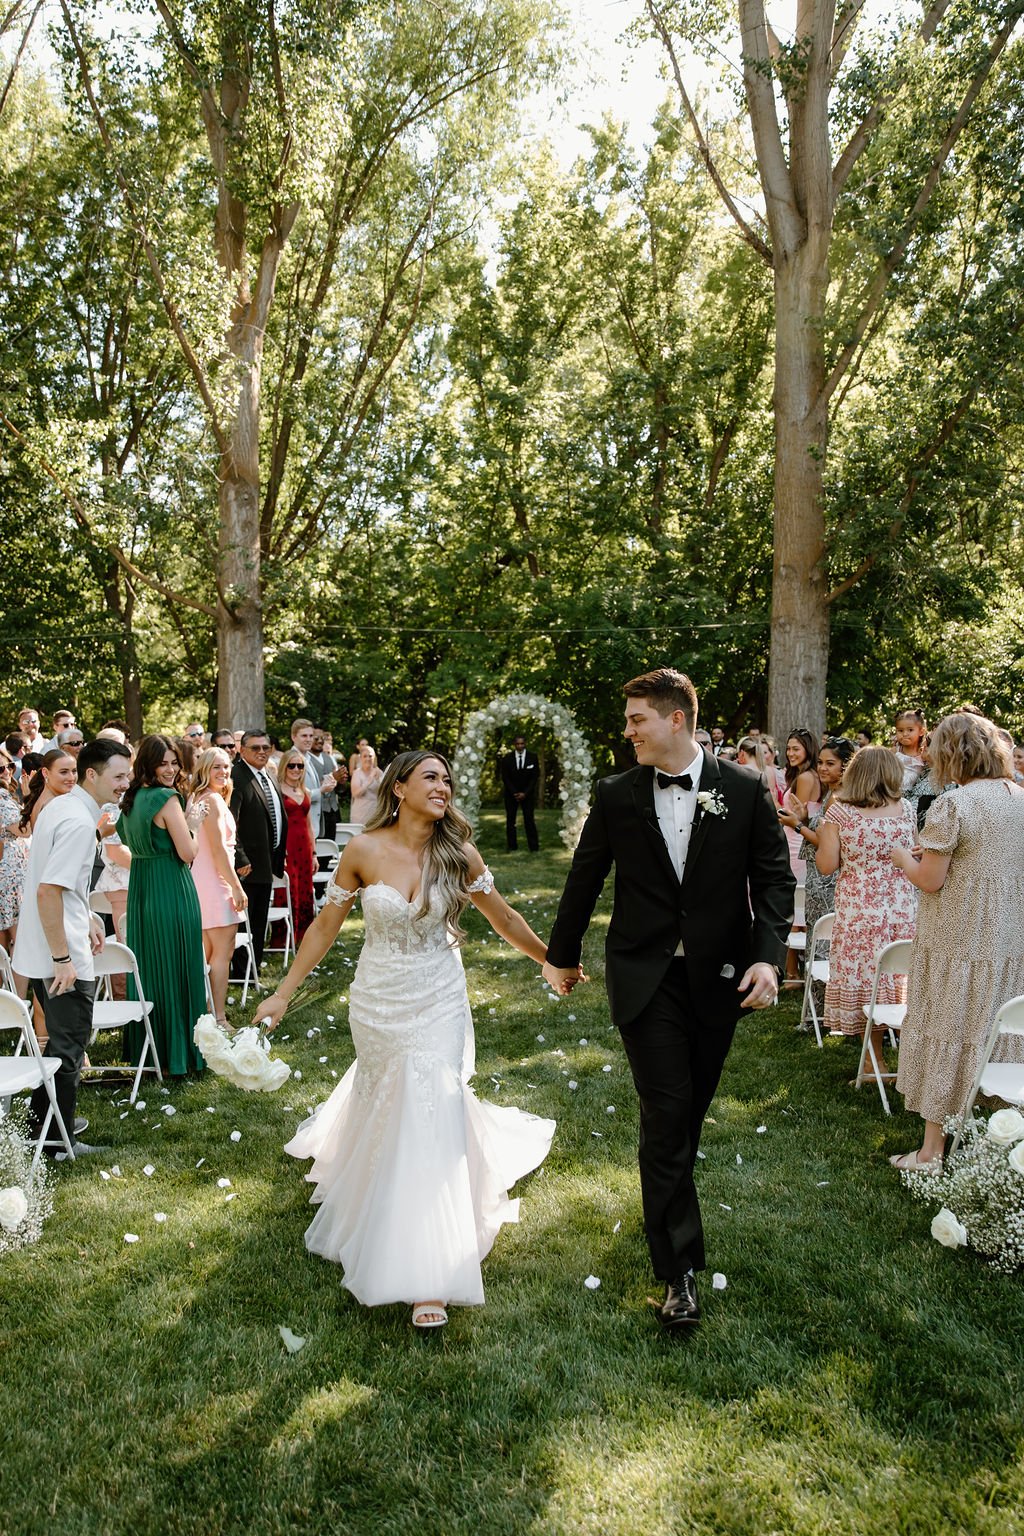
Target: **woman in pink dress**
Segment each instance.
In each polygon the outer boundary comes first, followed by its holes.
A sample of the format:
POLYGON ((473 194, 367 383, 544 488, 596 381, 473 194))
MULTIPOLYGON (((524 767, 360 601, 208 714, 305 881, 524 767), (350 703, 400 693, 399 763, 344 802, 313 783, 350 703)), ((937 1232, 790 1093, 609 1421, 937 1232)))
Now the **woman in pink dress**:
POLYGON ((247 899, 235 870, 236 825, 229 806, 231 791, 230 757, 220 748, 211 748, 201 753, 195 763, 190 812, 194 807, 202 817, 197 834, 198 850, 191 867, 200 905, 204 949, 210 976, 210 984, 216 1019, 225 1023, 229 969, 234 950, 239 914, 245 910, 247 899))
POLYGON ((278 778, 287 820, 285 868, 291 891, 294 943, 297 948, 315 916, 313 876, 316 865, 314 836, 309 817, 311 798, 305 787, 306 764, 302 753, 294 747, 281 754, 278 766, 278 778))
POLYGON ((364 825, 372 818, 376 807, 378 788, 383 779, 383 772, 379 767, 374 749, 367 743, 361 748, 358 765, 351 776, 351 807, 350 818, 353 823, 364 825))
MULTIPOLYGON (((865 1025, 864 1006, 870 1002, 877 951, 887 943, 914 938, 917 902, 915 890, 892 865, 893 848, 913 848, 917 838, 916 816, 901 797, 903 770, 895 753, 886 748, 867 748, 856 753, 845 770, 842 784, 818 828, 817 870, 823 877, 839 871, 835 894, 835 918, 830 947, 830 979, 825 990, 825 1023, 832 1034, 862 1035, 865 1025)), ((906 978, 882 977, 877 1000, 883 1004, 905 1001, 906 978)), ((873 1043, 881 1066, 881 1033, 873 1043)))

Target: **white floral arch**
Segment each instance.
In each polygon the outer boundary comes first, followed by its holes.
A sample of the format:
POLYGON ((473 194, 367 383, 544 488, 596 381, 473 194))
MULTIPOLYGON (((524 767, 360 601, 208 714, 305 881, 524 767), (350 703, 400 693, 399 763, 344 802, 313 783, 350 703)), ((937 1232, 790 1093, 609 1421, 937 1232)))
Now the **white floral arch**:
POLYGON ((474 825, 480 812, 480 777, 487 750, 487 737, 490 731, 526 716, 551 729, 557 739, 560 751, 562 776, 559 794, 563 804, 560 837, 569 848, 575 847, 588 812, 594 768, 590 750, 571 712, 563 705, 534 693, 513 693, 495 699, 467 719, 453 764, 457 804, 474 825))

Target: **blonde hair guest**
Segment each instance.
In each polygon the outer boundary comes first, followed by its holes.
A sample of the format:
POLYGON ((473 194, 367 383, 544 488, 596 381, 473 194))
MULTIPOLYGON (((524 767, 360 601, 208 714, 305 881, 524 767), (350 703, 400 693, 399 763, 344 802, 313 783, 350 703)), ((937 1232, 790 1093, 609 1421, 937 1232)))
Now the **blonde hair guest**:
MULTIPOLYGON (((935 780, 957 786, 940 795, 929 808, 916 850, 894 849, 891 860, 921 895, 909 983, 907 1016, 902 1030, 897 1085, 909 1109, 921 1115, 924 1125, 921 1147, 890 1159, 900 1169, 939 1168, 945 1151, 944 1120, 963 1112, 995 1013, 1006 1000, 1024 993, 1024 790, 1012 780, 1012 754, 993 722, 974 713, 955 713, 940 721, 931 734, 930 755, 935 780)), ((1000 1048, 996 1060, 1021 1060, 1021 1041, 1000 1048)))
POLYGON ((191 867, 200 906, 204 952, 208 966, 215 1015, 220 1023, 225 1021, 229 970, 234 951, 239 918, 248 903, 235 869, 236 827, 230 808, 231 787, 231 763, 228 754, 218 747, 203 750, 196 760, 189 812, 198 823, 196 856, 191 867))

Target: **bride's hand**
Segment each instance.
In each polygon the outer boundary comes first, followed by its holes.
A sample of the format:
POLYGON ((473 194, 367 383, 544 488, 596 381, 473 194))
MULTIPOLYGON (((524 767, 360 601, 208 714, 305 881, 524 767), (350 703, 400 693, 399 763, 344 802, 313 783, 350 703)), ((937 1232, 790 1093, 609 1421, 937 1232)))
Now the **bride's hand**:
POLYGON ((268 1033, 274 1030, 283 1018, 287 1005, 287 1001, 275 992, 260 1002, 253 1017, 253 1025, 265 1025, 268 1033))

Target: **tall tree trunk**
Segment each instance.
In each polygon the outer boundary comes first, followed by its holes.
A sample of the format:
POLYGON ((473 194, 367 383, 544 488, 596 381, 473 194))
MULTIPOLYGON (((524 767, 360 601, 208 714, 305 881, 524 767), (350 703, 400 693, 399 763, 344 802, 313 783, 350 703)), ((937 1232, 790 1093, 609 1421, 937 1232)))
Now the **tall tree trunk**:
POLYGON ((822 388, 825 371, 823 320, 828 278, 827 247, 811 238, 775 266, 774 501, 774 543, 768 716, 770 732, 781 740, 796 727, 806 727, 817 737, 825 727, 829 629, 828 587, 826 570, 823 473, 827 451, 828 415, 822 388))
POLYGON ((131 742, 139 742, 144 732, 140 672, 133 625, 134 608, 136 599, 135 593, 130 583, 126 580, 122 596, 120 566, 112 561, 104 586, 104 595, 108 610, 117 617, 121 630, 119 656, 124 716, 131 742))

